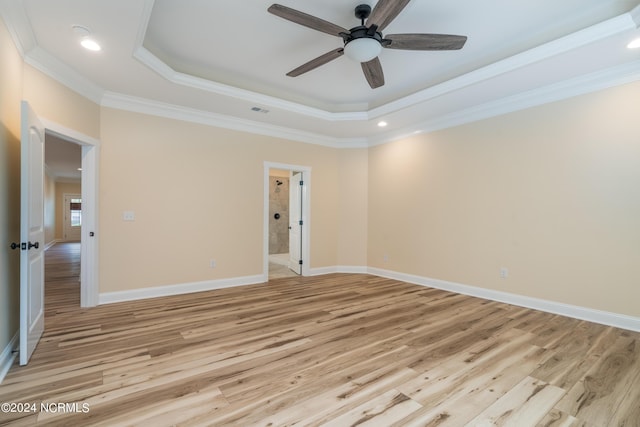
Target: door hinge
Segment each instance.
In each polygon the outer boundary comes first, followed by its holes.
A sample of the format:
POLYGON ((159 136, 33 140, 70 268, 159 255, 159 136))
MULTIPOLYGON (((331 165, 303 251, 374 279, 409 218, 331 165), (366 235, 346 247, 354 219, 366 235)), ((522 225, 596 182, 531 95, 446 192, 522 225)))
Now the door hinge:
POLYGON ((300 220, 299 223, 300 226, 304 225, 303 224, 303 220, 300 220))
POLYGON ((303 260, 299 260, 299 265, 303 265, 303 260))
POLYGON ((300 186, 303 186, 304 185, 304 181, 301 180, 299 183, 300 186))

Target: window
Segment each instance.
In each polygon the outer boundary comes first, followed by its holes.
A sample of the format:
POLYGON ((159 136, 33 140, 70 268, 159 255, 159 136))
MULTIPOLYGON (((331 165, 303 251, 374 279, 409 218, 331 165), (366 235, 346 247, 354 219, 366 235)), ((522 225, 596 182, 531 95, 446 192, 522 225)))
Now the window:
POLYGON ((74 199, 76 198, 70 200, 70 225, 73 227, 81 227, 82 218, 81 203, 81 199, 74 199))

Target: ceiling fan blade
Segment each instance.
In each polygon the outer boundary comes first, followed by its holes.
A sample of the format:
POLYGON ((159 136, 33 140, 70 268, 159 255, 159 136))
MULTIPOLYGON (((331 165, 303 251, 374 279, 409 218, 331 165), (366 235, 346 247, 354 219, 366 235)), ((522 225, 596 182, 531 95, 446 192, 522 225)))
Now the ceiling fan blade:
POLYGON ((384 76, 381 64, 377 57, 372 60, 367 62, 361 63, 362 68, 367 81, 372 89, 380 87, 384 85, 384 76))
POLYGON ((379 0, 373 9, 367 21, 366 25, 368 27, 374 24, 378 26, 378 31, 382 31, 386 26, 390 24, 393 19, 406 7, 410 0, 379 0))
POLYGON ((340 33, 349 33, 349 30, 327 21, 294 9, 278 4, 273 4, 268 8, 268 12, 285 19, 307 27, 321 32, 340 37, 340 33))
POLYGON ((306 63, 287 73, 287 76, 296 77, 307 72, 312 70, 333 60, 336 59, 344 54, 344 48, 338 48, 322 55, 306 63))
POLYGON ((385 35, 385 39, 391 40, 391 43, 383 46, 390 49, 413 50, 457 50, 462 48, 466 42, 467 36, 439 34, 394 34, 392 35, 385 35))

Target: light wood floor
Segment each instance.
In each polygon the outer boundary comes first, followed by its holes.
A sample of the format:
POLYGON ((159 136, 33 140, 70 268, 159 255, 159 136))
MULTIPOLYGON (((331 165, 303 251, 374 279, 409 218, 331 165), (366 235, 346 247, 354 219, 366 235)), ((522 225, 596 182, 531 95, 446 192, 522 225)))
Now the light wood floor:
POLYGON ((86 403, 87 413, 0 414, 0 424, 25 425, 149 425, 282 426, 286 425, 461 426, 640 426, 640 334, 527 309, 365 275, 338 274, 309 278, 299 277, 274 280, 266 284, 82 309, 79 305, 77 245, 58 244, 47 252, 46 331, 28 367, 13 366, 0 388, 0 402, 86 403))

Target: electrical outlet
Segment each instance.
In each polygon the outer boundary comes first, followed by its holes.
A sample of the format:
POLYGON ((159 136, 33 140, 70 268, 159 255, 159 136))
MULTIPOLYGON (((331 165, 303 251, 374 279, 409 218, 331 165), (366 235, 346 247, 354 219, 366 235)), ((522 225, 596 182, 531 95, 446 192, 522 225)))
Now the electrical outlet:
POLYGON ((383 257, 383 262, 386 263, 389 261, 389 256, 386 254, 384 254, 383 257))
POLYGON ((508 268, 504 267, 501 267, 500 270, 500 278, 505 279, 508 277, 509 271, 508 273, 508 268))
POLYGON ((124 211, 122 215, 124 221, 134 221, 135 219, 135 212, 133 211, 124 211))
POLYGON ((209 264, 210 268, 215 268, 216 266, 216 261, 213 259, 211 259, 209 264))

